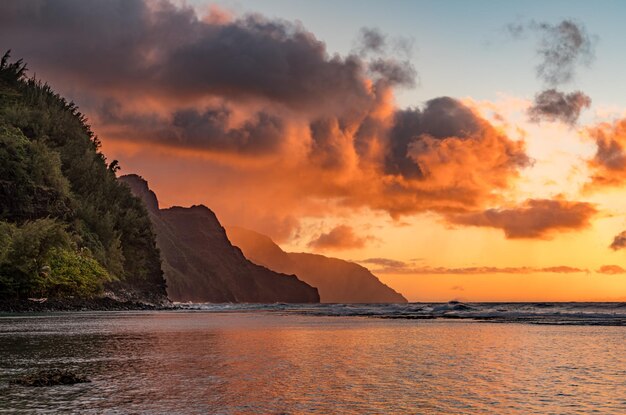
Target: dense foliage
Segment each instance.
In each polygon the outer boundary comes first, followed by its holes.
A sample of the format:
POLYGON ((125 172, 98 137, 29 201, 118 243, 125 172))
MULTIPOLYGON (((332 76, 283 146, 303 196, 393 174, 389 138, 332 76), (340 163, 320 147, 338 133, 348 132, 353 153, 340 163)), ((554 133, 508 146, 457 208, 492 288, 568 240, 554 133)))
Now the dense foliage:
POLYGON ((105 157, 99 151, 100 143, 75 105, 54 93, 48 85, 25 76, 25 65, 20 61, 9 63, 7 53, 0 62, 0 298, 87 296, 96 295, 106 286, 157 296, 164 295, 165 291, 159 256, 149 218, 141 201, 132 196, 128 188, 116 179, 117 161, 107 165, 105 157))

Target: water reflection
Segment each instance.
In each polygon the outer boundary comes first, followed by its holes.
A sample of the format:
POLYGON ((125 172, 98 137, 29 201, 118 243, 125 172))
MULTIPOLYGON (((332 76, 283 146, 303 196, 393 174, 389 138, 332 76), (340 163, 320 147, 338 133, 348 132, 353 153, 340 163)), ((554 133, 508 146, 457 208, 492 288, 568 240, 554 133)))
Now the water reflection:
POLYGON ((626 352, 624 327, 569 327, 459 322, 384 320, 353 317, 322 317, 249 313, 154 312, 109 314, 81 313, 28 317, 0 318, 0 412, 33 411, 96 413, 208 413, 229 414, 252 413, 442 413, 588 413, 595 409, 603 413, 626 413, 626 352), (66 367, 86 374, 95 382, 89 384, 32 389, 7 385, 8 380, 35 367, 66 367))

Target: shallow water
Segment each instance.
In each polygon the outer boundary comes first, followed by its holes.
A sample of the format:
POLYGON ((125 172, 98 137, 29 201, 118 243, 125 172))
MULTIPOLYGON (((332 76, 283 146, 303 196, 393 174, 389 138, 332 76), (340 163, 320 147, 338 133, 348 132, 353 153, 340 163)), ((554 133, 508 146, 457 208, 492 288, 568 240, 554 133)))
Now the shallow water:
POLYGON ((204 413, 227 414, 316 413, 385 414, 580 413, 626 414, 626 328, 610 326, 569 326, 483 323, 461 320, 417 320, 319 316, 257 310, 250 312, 190 312, 68 313, 0 317, 0 412, 133 413, 204 413), (68 368, 89 375, 93 383, 45 388, 28 388, 7 385, 9 380, 35 368, 68 368))

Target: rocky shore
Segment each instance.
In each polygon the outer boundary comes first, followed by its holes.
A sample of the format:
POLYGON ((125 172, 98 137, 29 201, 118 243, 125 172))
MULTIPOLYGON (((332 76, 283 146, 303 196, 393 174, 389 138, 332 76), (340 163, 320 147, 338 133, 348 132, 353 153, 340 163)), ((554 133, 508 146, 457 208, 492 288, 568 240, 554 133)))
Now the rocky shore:
POLYGON ((154 310, 171 309, 175 307, 169 303, 161 303, 157 304, 135 300, 119 300, 108 297, 99 297, 101 298, 83 299, 48 299, 42 302, 27 300, 20 300, 0 301, 0 313, 46 312, 67 311, 118 311, 141 310, 154 310))

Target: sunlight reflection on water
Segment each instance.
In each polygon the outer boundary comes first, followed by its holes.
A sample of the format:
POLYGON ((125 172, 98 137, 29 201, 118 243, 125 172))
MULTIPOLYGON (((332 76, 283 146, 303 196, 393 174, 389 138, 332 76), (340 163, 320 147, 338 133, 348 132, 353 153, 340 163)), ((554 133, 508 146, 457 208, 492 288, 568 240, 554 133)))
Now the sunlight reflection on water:
POLYGON ((626 329, 622 327, 547 326, 444 321, 384 320, 359 317, 328 317, 248 313, 144 312, 140 313, 68 313, 0 318, 0 412, 161 413, 269 414, 274 413, 373 413, 477 414, 482 413, 626 413, 626 329), (87 374, 94 383, 33 389, 8 385, 8 380, 31 369, 52 367, 67 368, 87 374))

